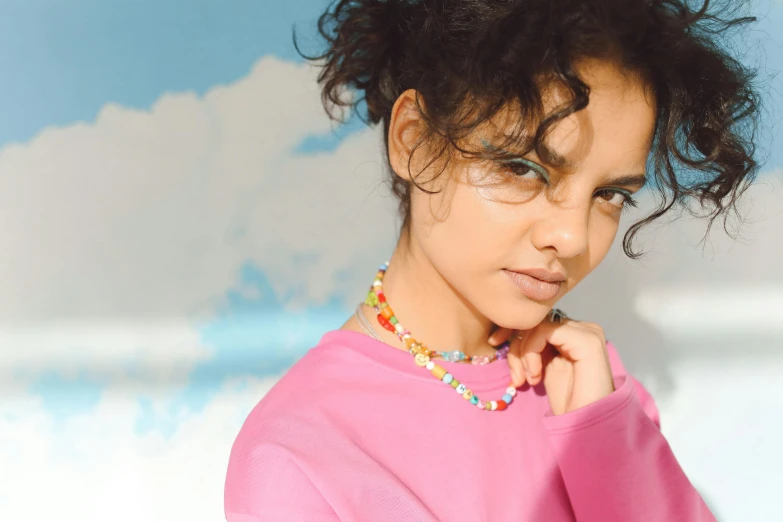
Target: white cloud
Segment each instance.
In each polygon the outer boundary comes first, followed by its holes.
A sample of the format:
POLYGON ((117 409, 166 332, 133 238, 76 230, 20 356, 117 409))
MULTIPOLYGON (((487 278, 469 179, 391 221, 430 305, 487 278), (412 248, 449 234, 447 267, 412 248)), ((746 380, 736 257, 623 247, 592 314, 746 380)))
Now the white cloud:
POLYGON ((336 151, 301 157, 291 152, 306 135, 327 133, 332 125, 322 111, 315 78, 318 69, 267 58, 260 59, 247 77, 231 85, 216 87, 201 97, 187 93, 163 95, 148 112, 107 104, 94 123, 47 129, 28 144, 7 146, 0 153, 0 232, 7 254, 0 268, 0 372, 6 392, 12 381, 25 386, 31 379, 19 379, 17 367, 32 375, 39 364, 71 376, 86 366, 123 381, 121 362, 132 362, 162 378, 180 378, 208 355, 195 330, 200 321, 211 321, 226 290, 236 285, 242 263, 255 263, 266 273, 279 295, 297 289, 287 305, 318 304, 334 294, 337 286, 357 295, 394 243, 394 202, 373 189, 381 177, 379 133, 370 130, 348 137, 336 151))
POLYGON ((246 414, 275 382, 277 377, 226 382, 221 391, 200 414, 184 420, 172 438, 166 439, 154 431, 142 436, 134 434, 134 423, 140 409, 134 398, 120 387, 111 387, 93 412, 70 418, 52 434, 52 417, 33 399, 21 398, 3 403, 3 413, 0 417, 0 487, 0 518, 22 522, 46 520, 135 522, 214 521, 223 519, 223 486, 230 447, 246 414))
POLYGON ((163 95, 148 113, 108 104, 93 123, 46 130, 29 144, 7 146, 0 155, 0 237, 4 238, 5 261, 0 266, 0 317, 10 323, 67 318, 92 323, 108 319, 157 321, 186 313, 211 315, 213 300, 236 281, 238 267, 244 261, 255 261, 268 273, 278 291, 300 282, 309 301, 320 302, 334 291, 334 273, 346 270, 364 282, 394 243, 394 202, 372 190, 381 174, 379 133, 369 130, 347 138, 336 151, 305 157, 293 156, 292 149, 308 134, 327 134, 331 125, 320 106, 314 68, 286 63, 269 57, 261 59, 246 78, 231 85, 214 88, 201 98, 188 93, 163 95))

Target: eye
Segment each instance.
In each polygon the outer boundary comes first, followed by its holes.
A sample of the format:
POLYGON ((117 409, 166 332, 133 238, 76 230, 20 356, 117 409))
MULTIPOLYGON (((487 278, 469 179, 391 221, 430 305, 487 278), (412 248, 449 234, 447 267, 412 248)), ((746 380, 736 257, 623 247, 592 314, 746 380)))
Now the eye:
POLYGON ((623 210, 625 210, 631 207, 637 207, 638 204, 630 192, 620 189, 603 189, 595 194, 604 201, 623 210), (609 195, 608 199, 603 197, 603 195, 609 195))
POLYGON ((522 158, 518 158, 511 160, 501 160, 499 163, 514 173, 517 178, 532 179, 538 178, 549 184, 551 180, 545 169, 533 161, 522 158), (528 177, 531 173, 533 177, 528 177))

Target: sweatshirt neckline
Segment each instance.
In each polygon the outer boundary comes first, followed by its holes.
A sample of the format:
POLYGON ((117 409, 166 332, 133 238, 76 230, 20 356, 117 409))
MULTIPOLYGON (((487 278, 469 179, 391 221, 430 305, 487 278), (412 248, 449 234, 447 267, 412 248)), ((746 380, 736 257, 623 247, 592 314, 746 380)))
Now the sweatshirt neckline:
MULTIPOLYGON (((439 380, 433 377, 427 370, 416 365, 411 354, 357 331, 337 329, 326 332, 319 341, 319 345, 334 343, 348 348, 359 355, 369 359, 383 366, 433 384, 439 384, 439 380)), ((503 358, 484 365, 469 364, 439 359, 434 360, 437 364, 443 367, 458 380, 470 388, 475 390, 478 384, 484 389, 495 388, 509 384, 511 377, 507 359, 503 358)))

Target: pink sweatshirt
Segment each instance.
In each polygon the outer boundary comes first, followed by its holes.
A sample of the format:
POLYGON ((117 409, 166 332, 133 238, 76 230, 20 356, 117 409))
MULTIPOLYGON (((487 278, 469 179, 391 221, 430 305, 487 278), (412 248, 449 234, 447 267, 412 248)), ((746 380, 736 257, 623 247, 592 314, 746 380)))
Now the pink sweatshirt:
MULTIPOLYGON (((643 522, 712 521, 716 520, 687 478, 660 431, 656 405, 641 384, 626 373, 611 342, 608 346, 617 391, 591 405, 557 417, 551 414, 543 386, 523 385, 506 411, 481 411, 415 363, 411 355, 355 331, 331 330, 284 375, 250 413, 232 446, 225 485, 224 508, 227 522, 290 521, 426 521, 643 522)), ((479 396, 493 401, 503 396, 510 380, 509 363, 504 359, 483 366, 438 361, 479 396)))

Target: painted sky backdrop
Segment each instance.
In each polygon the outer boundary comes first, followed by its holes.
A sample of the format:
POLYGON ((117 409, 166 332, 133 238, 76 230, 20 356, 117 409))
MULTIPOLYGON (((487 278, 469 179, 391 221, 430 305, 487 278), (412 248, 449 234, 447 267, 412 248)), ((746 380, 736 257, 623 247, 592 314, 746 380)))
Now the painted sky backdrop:
MULTIPOLYGON (((222 519, 222 481, 230 445, 245 415, 275 380, 327 330, 341 325, 394 245, 395 205, 381 179, 381 133, 354 120, 337 130, 322 111, 314 69, 304 64, 291 44, 291 27, 295 23, 306 52, 319 50, 314 23, 326 1, 97 1, 11 0, 0 3, 0 178, 0 289, 0 520, 193 521, 222 519)), ((654 392, 662 411, 664 429, 690 477, 725 520, 771 521, 781 450, 776 437, 783 425, 768 414, 783 408, 779 375, 783 368, 783 276, 777 265, 783 253, 783 159, 778 127, 781 84, 772 75, 783 67, 783 5, 758 1, 753 10, 764 18, 740 45, 750 63, 761 63, 766 116, 758 147, 772 154, 751 194, 754 199, 743 243, 715 235, 705 253, 696 243, 704 231, 700 223, 687 221, 642 234, 639 240, 655 254, 636 265, 620 255, 617 241, 605 262, 562 305, 571 315, 602 323, 632 371, 654 392)))

